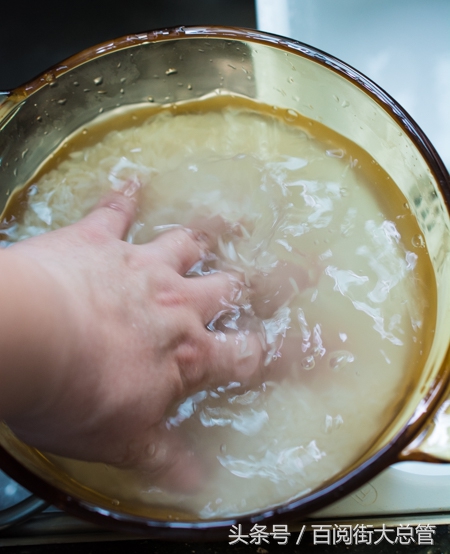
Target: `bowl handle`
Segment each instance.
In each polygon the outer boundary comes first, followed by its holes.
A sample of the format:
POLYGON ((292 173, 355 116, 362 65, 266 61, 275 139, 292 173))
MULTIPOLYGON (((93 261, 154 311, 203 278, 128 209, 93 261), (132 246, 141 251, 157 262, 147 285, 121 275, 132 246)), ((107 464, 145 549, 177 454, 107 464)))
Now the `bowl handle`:
POLYGON ((439 409, 429 426, 404 450, 400 454, 399 461, 418 461, 436 463, 450 463, 450 398, 448 398, 439 409))

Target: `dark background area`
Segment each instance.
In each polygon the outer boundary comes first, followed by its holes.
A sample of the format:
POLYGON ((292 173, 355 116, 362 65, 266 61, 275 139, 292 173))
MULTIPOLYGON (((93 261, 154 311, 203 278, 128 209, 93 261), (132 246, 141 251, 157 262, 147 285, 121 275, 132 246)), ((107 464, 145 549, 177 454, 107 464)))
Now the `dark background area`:
POLYGON ((24 3, 17 0, 2 0, 0 7, 0 91, 8 91, 26 82, 51 66, 88 47, 123 35, 180 25, 223 25, 256 28, 254 0, 121 0, 78 0, 74 1, 52 0, 35 1, 24 3))

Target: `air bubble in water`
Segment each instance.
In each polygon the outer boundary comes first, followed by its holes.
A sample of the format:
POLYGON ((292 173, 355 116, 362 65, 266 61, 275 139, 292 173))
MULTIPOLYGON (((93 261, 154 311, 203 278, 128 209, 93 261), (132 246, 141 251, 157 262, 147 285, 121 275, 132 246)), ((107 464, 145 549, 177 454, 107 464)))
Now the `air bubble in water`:
POLYGON ((343 158, 344 156, 344 151, 341 149, 334 149, 330 150, 326 150, 326 155, 333 158, 343 158))
POLYGON ((65 105, 67 101, 66 97, 61 99, 56 102, 60 105, 65 105))
POLYGON ((167 75, 169 75, 176 74, 178 72, 177 69, 173 68, 170 68, 165 71, 166 76, 167 75))
POLYGON ((414 247, 423 248, 425 247, 425 242, 423 236, 419 234, 418 234, 414 236, 413 237, 411 241, 414 247))
POLYGON ((307 356, 303 358, 301 364, 303 369, 308 371, 313 369, 315 366, 315 360, 313 356, 307 356))
POLYGON ((103 82, 103 77, 101 76, 98 77, 94 79, 94 84, 97 86, 101 85, 103 82))
POLYGON ((350 363, 354 361, 354 357, 352 353, 344 350, 339 350, 341 351, 336 351, 331 353, 329 360, 329 364, 330 368, 334 371, 339 371, 345 367, 350 363))

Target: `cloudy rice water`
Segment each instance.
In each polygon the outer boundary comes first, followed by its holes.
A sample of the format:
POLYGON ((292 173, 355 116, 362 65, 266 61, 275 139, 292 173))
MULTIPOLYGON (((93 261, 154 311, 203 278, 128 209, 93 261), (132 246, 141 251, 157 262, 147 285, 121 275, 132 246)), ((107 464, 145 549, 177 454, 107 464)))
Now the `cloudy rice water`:
POLYGON ((103 122, 102 140, 83 146, 83 135, 93 134, 92 128, 80 131, 60 163, 46 166, 27 186, 28 206, 24 214, 3 231, 3 245, 64 226, 83 217, 107 190, 120 188, 130 178, 142 184, 142 201, 137 219, 126 240, 141 244, 174 225, 187 225, 198 216, 220 215, 239 231, 219 237, 215 255, 191 268, 191 278, 216 270, 238 271, 247 285, 279 273, 279 292, 284 301, 247 296, 210 327, 218 332, 247 332, 249 320, 266 348, 266 382, 249 389, 235 382, 214 390, 200 391, 171 408, 163 424, 181 436, 205 464, 205 479, 198 492, 187 494, 164 491, 144 475, 105 466, 51 457, 53 462, 84 484, 113 498, 116 505, 132 500, 141 504, 174 506, 205 519, 247 513, 307 494, 349 466, 370 447, 394 416, 427 352, 427 341, 422 326, 427 308, 423 290, 429 263, 412 216, 400 192, 384 197, 390 179, 366 153, 321 125, 294 114, 229 98, 227 108, 211 99, 149 112, 148 107, 121 114, 121 123, 116 130, 113 117, 103 122))

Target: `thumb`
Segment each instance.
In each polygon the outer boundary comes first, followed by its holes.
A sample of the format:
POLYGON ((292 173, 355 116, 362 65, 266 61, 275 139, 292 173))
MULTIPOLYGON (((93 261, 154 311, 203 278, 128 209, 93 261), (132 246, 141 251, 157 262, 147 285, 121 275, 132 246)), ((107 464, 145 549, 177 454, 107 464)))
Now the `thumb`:
POLYGON ((123 239, 134 220, 138 205, 139 191, 141 184, 137 181, 128 181, 121 191, 112 191, 102 198, 90 214, 80 221, 78 225, 82 226, 90 235, 99 238, 113 237, 123 239))

